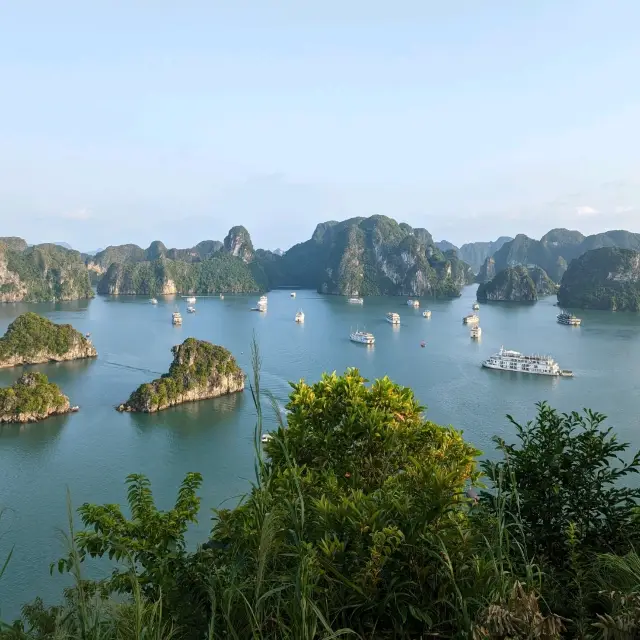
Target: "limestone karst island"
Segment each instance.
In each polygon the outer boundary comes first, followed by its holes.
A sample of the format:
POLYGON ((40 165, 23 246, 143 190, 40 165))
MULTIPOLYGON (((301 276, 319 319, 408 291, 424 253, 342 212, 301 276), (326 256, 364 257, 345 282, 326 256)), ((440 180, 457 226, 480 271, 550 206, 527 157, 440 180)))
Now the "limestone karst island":
POLYGON ((149 413, 159 411, 182 403, 213 398, 223 395, 243 391, 245 383, 245 375, 230 352, 224 348, 205 341, 188 338, 183 343, 172 348, 174 358, 167 374, 149 383, 142 384, 137 390, 133 392, 127 402, 117 406, 118 411, 142 412, 149 413))
POLYGON ((37 422, 52 416, 76 411, 78 407, 72 407, 68 397, 64 395, 57 385, 49 381, 46 375, 38 372, 30 372, 22 375, 12 386, 0 389, 0 423, 18 423, 37 422))
POLYGON ((96 357, 97 352, 91 341, 68 324, 59 325, 33 312, 28 312, 15 319, 9 326, 5 334, 0 340, 0 368, 29 364, 36 364, 50 362, 57 362, 96 357))

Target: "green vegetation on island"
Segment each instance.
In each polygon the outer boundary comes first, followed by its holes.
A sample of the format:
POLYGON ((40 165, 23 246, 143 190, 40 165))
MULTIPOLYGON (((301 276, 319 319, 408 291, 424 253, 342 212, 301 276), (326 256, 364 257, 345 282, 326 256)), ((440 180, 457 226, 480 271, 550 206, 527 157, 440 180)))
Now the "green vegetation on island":
POLYGON ((572 261, 563 277, 558 294, 558 302, 562 307, 624 311, 640 311, 640 252, 626 249, 608 247, 591 250, 572 261))
POLYGON ((283 271, 289 285, 317 288, 319 292, 342 295, 399 295, 453 297, 460 295, 461 287, 473 280, 472 270, 451 251, 444 253, 437 247, 426 229, 414 229, 385 216, 376 215, 368 218, 355 218, 340 222, 328 222, 319 224, 310 240, 293 247, 282 256, 283 271))
POLYGON ((94 297, 88 273, 80 253, 52 244, 43 244, 18 250, 9 246, 16 247, 16 243, 10 245, 0 244, 0 302, 15 302, 19 301, 36 302, 59 300, 71 300, 94 297))
POLYGON ((4 367, 25 364, 33 364, 51 361, 59 361, 90 357, 94 357, 98 354, 91 342, 69 324, 57 324, 33 312, 28 312, 21 315, 10 324, 5 334, 0 339, 0 367, 4 367))
POLYGON ((251 385, 258 415, 255 437, 256 477, 248 493, 235 508, 217 509, 210 540, 193 551, 186 546, 185 531, 199 517, 201 474, 187 473, 173 507, 163 512, 156 507, 148 478, 138 475, 128 476, 128 506, 85 504, 78 509, 85 529, 71 536, 69 553, 56 564, 75 578, 62 605, 48 608, 39 600, 23 608, 23 619, 0 631, 1 640, 72 638, 114 640, 122 638, 258 638, 265 640, 357 637, 377 640, 437 637, 481 639, 637 638, 640 634, 639 489, 625 486, 630 476, 640 471, 640 453, 629 458, 628 445, 619 442, 596 412, 561 414, 542 402, 533 421, 522 425, 509 416, 514 432, 511 444, 496 438, 497 453, 478 465, 479 452, 451 427, 442 427, 426 419, 411 390, 383 378, 370 385, 352 368, 342 376, 326 375, 316 384, 294 383, 284 417, 276 410, 277 428, 262 450, 263 410, 259 374, 251 385), (92 558, 108 558, 117 564, 111 574, 97 582, 87 579, 82 566, 92 558), (479 493, 472 488, 482 483, 487 488, 479 493))
POLYGON ((71 411, 69 400, 55 383, 49 382, 47 376, 38 372, 24 373, 12 386, 0 388, 0 421, 5 423, 12 422, 22 423, 42 420, 52 415, 57 415, 71 411))
POLYGON ((540 267, 534 267, 514 266, 501 271, 489 282, 480 284, 477 291, 477 299, 481 301, 502 301, 525 302, 536 301, 539 296, 544 296, 556 293, 558 287, 540 267))
POLYGON ((230 352, 224 348, 205 341, 188 338, 183 343, 172 348, 174 358, 167 374, 149 383, 143 384, 131 394, 129 400, 118 407, 120 411, 153 412, 186 402, 211 398, 244 390, 244 374, 230 352))

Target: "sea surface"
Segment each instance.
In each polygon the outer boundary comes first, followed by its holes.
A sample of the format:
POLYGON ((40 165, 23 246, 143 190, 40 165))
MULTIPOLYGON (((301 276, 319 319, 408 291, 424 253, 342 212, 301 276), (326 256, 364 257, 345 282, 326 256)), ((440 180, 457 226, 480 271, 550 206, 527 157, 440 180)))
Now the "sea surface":
MULTIPOLYGON (((65 553, 60 531, 67 528, 67 490, 74 508, 85 502, 125 504, 125 477, 132 472, 149 475, 159 508, 170 508, 185 473, 198 470, 204 476, 200 522, 188 532, 191 544, 204 540, 211 525, 211 508, 235 505, 254 477, 253 452, 254 409, 249 392, 186 405, 152 415, 117 413, 113 407, 126 399, 138 385, 166 372, 172 359, 171 347, 192 336, 228 347, 245 370, 250 372, 250 343, 255 333, 262 357, 262 386, 272 391, 284 407, 292 380, 317 381, 322 372, 358 367, 367 379, 385 376, 413 388, 431 420, 463 429, 466 437, 488 456, 493 455, 492 435, 514 437, 506 413, 523 422, 534 417, 536 401, 546 400, 563 412, 586 407, 605 413, 621 439, 640 447, 640 315, 602 312, 580 312, 584 324, 577 328, 557 325, 554 296, 530 305, 496 303, 483 305, 480 311, 482 340, 472 341, 461 317, 469 313, 476 294, 474 285, 453 301, 421 300, 421 309, 408 308, 403 298, 367 298, 363 306, 347 304, 345 299, 300 290, 294 300, 287 291, 270 292, 267 314, 251 312, 256 296, 198 298, 196 314, 187 314, 183 298, 163 297, 155 307, 142 297, 98 297, 91 301, 51 304, 7 304, 0 306, 0 332, 23 311, 31 310, 90 334, 100 356, 95 360, 37 366, 62 388, 81 411, 36 424, 0 427, 0 534, 0 566, 12 546, 14 555, 0 584, 0 618, 6 621, 18 615, 20 605, 40 594, 47 603, 56 603, 67 578, 49 575, 49 564, 65 553), (574 370, 575 379, 553 378, 482 369, 479 363, 502 346, 528 353, 550 353, 563 368, 574 370), (376 334, 374 348, 349 342, 349 331, 358 327, 376 334), (383 319, 388 310, 401 313, 402 325, 394 328, 383 319), (171 313, 178 307, 184 315, 182 328, 171 325, 171 313), (294 314, 302 308, 307 319, 303 325, 294 324, 294 314), (425 307, 433 311, 430 320, 421 316, 425 307)), ((24 369, 0 369, 0 386, 12 383, 24 369)), ((264 402, 271 425, 275 421, 264 402)))

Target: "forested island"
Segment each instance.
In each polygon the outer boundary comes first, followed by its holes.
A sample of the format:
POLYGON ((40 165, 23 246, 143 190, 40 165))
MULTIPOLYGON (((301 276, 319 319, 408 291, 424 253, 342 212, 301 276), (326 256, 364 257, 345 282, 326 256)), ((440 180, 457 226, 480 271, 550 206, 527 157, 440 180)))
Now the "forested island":
POLYGON ((479 301, 495 301, 528 302, 536 301, 541 296, 549 295, 557 292, 558 287, 548 276, 544 270, 539 267, 514 266, 501 271, 490 281, 479 285, 476 296, 479 301))
POLYGON ((572 261, 563 277, 558 294, 558 302, 561 306, 579 308, 619 311, 640 311, 640 252, 627 249, 607 247, 589 251, 572 261))
POLYGON ((167 374, 151 382, 143 384, 132 393, 128 401, 118 406, 117 410, 149 413, 159 411, 182 403, 213 398, 223 395, 238 392, 244 389, 245 377, 232 354, 225 348, 205 341, 188 338, 183 343, 172 348, 174 358, 167 374))
POLYGON ((97 351, 91 342, 69 324, 56 324, 49 320, 32 312, 27 312, 14 320, 0 340, 0 367, 11 367, 19 365, 66 361, 71 360, 96 357, 97 351))
POLYGON ((64 395, 57 385, 49 381, 46 375, 38 372, 24 373, 12 386, 0 388, 0 423, 24 423, 41 421, 51 416, 63 414, 75 411, 76 407, 71 407, 68 397, 64 395))
POLYGON ((29 247, 22 238, 0 238, 0 302, 27 302, 62 301, 94 297, 86 265, 80 253, 54 244, 43 244, 29 247))

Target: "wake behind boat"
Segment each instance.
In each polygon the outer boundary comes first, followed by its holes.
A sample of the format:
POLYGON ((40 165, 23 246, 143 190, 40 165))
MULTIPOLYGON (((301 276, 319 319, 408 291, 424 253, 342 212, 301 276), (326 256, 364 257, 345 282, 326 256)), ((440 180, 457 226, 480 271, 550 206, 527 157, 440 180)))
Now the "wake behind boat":
POLYGON ((498 353, 491 356, 481 364, 483 367, 500 370, 526 373, 539 375, 573 377, 573 372, 569 370, 563 370, 551 356, 545 355, 533 355, 529 356, 513 350, 507 350, 501 347, 498 353))

